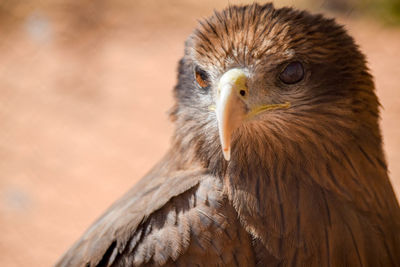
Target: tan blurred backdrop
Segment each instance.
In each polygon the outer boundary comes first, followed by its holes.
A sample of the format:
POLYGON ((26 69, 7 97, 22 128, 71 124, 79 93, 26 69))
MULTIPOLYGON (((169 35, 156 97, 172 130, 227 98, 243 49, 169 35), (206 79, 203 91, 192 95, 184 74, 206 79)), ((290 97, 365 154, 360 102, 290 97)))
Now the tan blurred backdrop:
MULTIPOLYGON (((168 147, 172 126, 165 113, 172 105, 172 91, 176 78, 176 65, 183 52, 183 41, 197 24, 196 19, 209 15, 213 9, 220 9, 237 1, 187 1, 179 0, 163 1, 83 0, 77 1, 57 0, 0 0, 0 258, 0 266, 50 266, 110 204, 131 187, 161 157, 168 147)), ((275 1, 276 6, 288 5, 305 8, 335 16, 345 25, 367 55, 370 67, 376 79, 377 91, 382 103, 382 125, 387 156, 394 186, 400 193, 400 64, 400 30, 385 10, 369 13, 363 2, 334 0, 326 1, 293 1, 275 1)))

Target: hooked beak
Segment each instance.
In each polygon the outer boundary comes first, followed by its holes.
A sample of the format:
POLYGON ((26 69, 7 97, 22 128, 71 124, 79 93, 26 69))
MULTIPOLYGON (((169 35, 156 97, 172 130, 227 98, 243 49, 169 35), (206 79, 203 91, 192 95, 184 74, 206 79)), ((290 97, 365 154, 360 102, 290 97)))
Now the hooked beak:
POLYGON ((249 91, 246 84, 248 76, 243 69, 234 68, 223 74, 219 81, 216 105, 215 110, 218 122, 220 140, 225 160, 229 161, 231 152, 231 137, 233 132, 242 124, 244 120, 249 119, 263 112, 278 109, 285 109, 290 108, 291 104, 288 102, 276 104, 270 104, 258 105, 250 107, 246 103, 249 96, 249 91))
POLYGON ((225 72, 219 81, 216 108, 216 112, 218 123, 220 140, 225 160, 230 161, 231 137, 233 131, 241 125, 247 114, 247 107, 244 101, 248 95, 248 91, 246 84, 247 77, 243 70, 235 68, 225 72))

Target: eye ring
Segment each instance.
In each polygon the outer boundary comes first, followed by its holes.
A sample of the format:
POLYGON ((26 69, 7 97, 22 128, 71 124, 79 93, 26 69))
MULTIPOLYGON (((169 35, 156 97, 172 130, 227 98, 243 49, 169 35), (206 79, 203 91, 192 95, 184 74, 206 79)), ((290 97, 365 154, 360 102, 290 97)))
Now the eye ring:
POLYGON ((206 71, 197 66, 195 68, 195 79, 198 85, 199 86, 204 89, 208 88, 210 84, 209 77, 209 76, 206 71))
POLYGON ((284 69, 280 72, 279 77, 280 81, 284 83, 289 85, 294 84, 299 82, 303 79, 305 75, 305 71, 302 63, 298 61, 294 61, 287 64, 284 69))

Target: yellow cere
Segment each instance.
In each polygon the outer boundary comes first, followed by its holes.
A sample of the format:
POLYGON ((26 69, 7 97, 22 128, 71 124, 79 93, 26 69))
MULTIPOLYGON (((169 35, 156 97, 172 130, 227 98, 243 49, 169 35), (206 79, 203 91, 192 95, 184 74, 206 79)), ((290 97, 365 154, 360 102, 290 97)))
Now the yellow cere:
POLYGON ((243 74, 245 73, 241 73, 241 75, 237 75, 234 80, 233 82, 236 87, 238 91, 243 90, 246 92, 246 96, 247 94, 247 88, 246 83, 247 77, 243 74))
POLYGON ((218 85, 218 93, 220 93, 221 87, 221 85, 226 84, 230 84, 230 85, 238 90, 245 90, 247 94, 247 91, 246 82, 247 78, 246 75, 242 69, 234 68, 235 69, 231 69, 224 74, 221 78, 218 85))

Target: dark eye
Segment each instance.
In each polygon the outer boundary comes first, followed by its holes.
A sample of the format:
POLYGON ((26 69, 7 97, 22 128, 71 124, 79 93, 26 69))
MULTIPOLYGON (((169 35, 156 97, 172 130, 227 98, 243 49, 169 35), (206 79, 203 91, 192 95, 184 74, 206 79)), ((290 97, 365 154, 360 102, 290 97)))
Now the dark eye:
POLYGON ((197 84, 202 88, 207 88, 210 84, 209 77, 207 73, 203 70, 197 66, 196 65, 195 72, 195 76, 197 84))
POLYGON ((304 76, 304 70, 303 66, 300 62, 296 61, 288 64, 282 72, 280 73, 279 77, 282 82, 286 84, 294 84, 302 80, 304 76))

